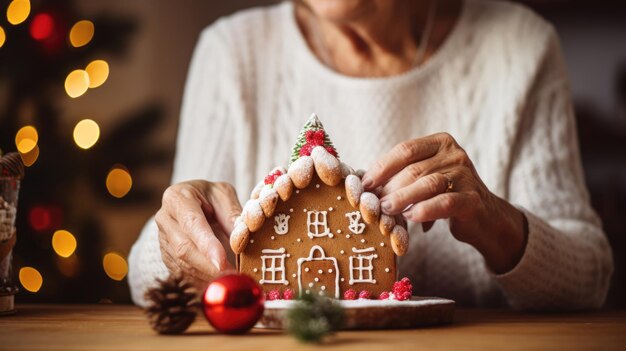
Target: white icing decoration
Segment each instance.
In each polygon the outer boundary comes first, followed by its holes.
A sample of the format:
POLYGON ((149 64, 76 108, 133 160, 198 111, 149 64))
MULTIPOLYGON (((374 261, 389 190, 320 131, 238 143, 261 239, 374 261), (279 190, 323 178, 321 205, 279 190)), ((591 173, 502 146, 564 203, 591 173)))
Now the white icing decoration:
POLYGON ((318 274, 323 274, 323 270, 319 269, 321 270, 318 270, 318 274))
POLYGON ((382 247, 384 247, 385 246, 384 242, 381 242, 380 245, 382 247))
POLYGON ((254 241, 253 239, 250 239, 250 242, 251 244, 255 242, 254 241))
POLYGON ((312 282, 307 285, 312 288, 314 285, 314 283, 312 282))
POLYGON ((305 268, 305 272, 309 272, 311 270, 308 268, 309 267, 305 268))
POLYGON ((257 273, 255 272, 258 272, 258 270, 259 269, 255 268, 254 267, 253 272, 257 273))
POLYGON ((280 213, 274 217, 275 222, 274 229, 276 234, 281 235, 287 234, 289 229, 288 224, 290 217, 290 215, 286 215, 282 213, 280 213))
POLYGON ((342 283, 343 281, 344 283, 345 279, 343 277, 340 279, 342 283))
POLYGON ((301 242, 303 240, 301 238, 297 238, 297 242, 301 242))
POLYGON ((316 184, 316 186, 315 187, 319 189, 320 188, 320 184, 316 184))
MULTIPOLYGON (((340 298, 339 279, 339 273, 337 259, 333 257, 327 257, 322 247, 316 245, 311 248, 308 258, 300 258, 297 260, 298 268, 298 283, 299 291, 302 292, 302 275, 301 273, 302 269, 302 265, 304 262, 321 261, 330 261, 334 264, 335 270, 335 298, 340 298), (319 257, 315 257, 316 251, 319 255, 319 257)), ((304 271, 308 272, 308 267, 306 267, 304 271)))
POLYGON ((295 193, 298 194, 300 193, 300 190, 296 190, 295 193))
POLYGON ((329 238, 333 238, 334 236, 334 234, 330 233, 328 234, 329 238))
POLYGON ((285 257, 289 257, 289 255, 285 253, 285 248, 276 249, 263 249, 262 253, 267 255, 261 255, 262 267, 262 279, 258 282, 261 284, 282 284, 287 285, 289 284, 285 277, 285 257), (269 279, 265 278, 269 272, 269 279))
POLYGON ((345 215, 349 220, 350 222, 348 227, 351 232, 355 234, 362 234, 366 227, 365 223, 360 222, 361 220, 361 214, 358 210, 353 212, 347 213, 345 215))
POLYGON ((365 239, 361 239, 361 241, 360 239, 361 243, 365 243, 365 239))
POLYGON ((328 269, 328 273, 333 273, 333 270, 332 269, 328 269))
POLYGON ((341 250, 340 253, 343 254, 346 252, 343 250, 341 250))
POLYGON ((307 209, 305 208, 304 207, 303 212, 307 212, 307 209))
POLYGON ((293 211, 293 208, 290 208, 289 211, 291 213, 293 213, 294 209, 293 211))
POLYGON ((310 294, 310 290, 307 289, 305 292, 306 294, 310 294))
POLYGON ((337 200, 342 200, 342 197, 341 196, 337 196, 337 200))
POLYGON ((341 234, 342 233, 341 229, 338 229, 337 232, 339 234, 341 234))
POLYGON ((325 295, 324 291, 320 291, 317 293, 321 296, 324 296, 325 295))
POLYGON ((331 212, 335 209, 333 207, 329 207, 328 211, 329 210, 331 212))
POLYGON ((271 236, 271 240, 275 240, 275 236, 271 236))
POLYGON ((350 234, 346 234, 346 236, 344 236, 348 239, 351 237, 350 234))
POLYGON ((363 249, 357 249, 353 247, 352 251, 358 255, 354 256, 349 256, 349 267, 350 277, 349 284, 352 285, 355 283, 371 283, 375 285, 376 281, 373 276, 373 268, 372 259, 379 257, 375 252, 375 248, 371 247, 363 249), (370 252, 370 255, 363 255, 370 252))
POLYGON ((326 286, 321 286, 321 290, 326 290, 326 286))
POLYGON ((307 211, 307 234, 309 238, 329 236, 330 232, 327 223, 327 211, 307 211))
POLYGON ((319 282, 320 279, 317 277, 315 277, 314 280, 315 282, 319 282))
POLYGON ((294 278, 298 277, 297 276, 297 274, 293 273, 292 276, 294 278))
POLYGON ((389 268, 385 268, 385 272, 390 272, 390 269, 389 268))

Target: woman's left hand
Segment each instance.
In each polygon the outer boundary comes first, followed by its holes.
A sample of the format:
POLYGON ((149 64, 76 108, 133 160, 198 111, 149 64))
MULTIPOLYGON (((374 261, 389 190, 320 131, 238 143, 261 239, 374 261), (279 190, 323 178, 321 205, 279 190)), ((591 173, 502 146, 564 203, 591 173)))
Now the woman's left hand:
POLYGON ((525 249, 526 235, 525 218, 522 212, 504 200, 491 193, 479 177, 469 157, 452 136, 446 133, 439 133, 427 137, 410 140, 397 145, 388 153, 377 161, 363 176, 363 184, 366 189, 374 189, 382 185, 381 198, 381 208, 384 213, 391 215, 401 214, 410 221, 421 222, 426 232, 437 219, 450 218, 450 231, 456 239, 472 245, 482 253, 491 269, 498 274, 511 270, 519 261, 525 249))

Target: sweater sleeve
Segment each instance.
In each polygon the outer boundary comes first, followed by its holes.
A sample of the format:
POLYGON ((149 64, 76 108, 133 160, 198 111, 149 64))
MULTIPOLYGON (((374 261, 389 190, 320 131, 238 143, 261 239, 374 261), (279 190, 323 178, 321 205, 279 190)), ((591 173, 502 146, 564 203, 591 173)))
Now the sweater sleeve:
MULTIPOLYGON (((234 122, 231 113, 232 99, 236 97, 235 86, 233 58, 229 56, 227 43, 219 22, 204 31, 199 39, 191 61, 184 92, 177 139, 177 144, 172 183, 195 179, 234 182, 234 122)), ((129 257, 129 284, 133 301, 140 306, 145 304, 143 296, 146 289, 153 285, 156 279, 168 276, 168 271, 161 258, 157 226, 152 217, 144 227, 138 239, 132 248, 129 257)))
POLYGON ((590 205, 580 160, 575 122, 564 62, 556 35, 553 31, 547 43, 547 49, 525 103, 517 141, 513 153, 509 185, 509 200, 524 212, 528 222, 528 238, 524 254, 517 266, 510 271, 496 277, 510 304, 515 308, 539 310, 574 309, 589 309, 601 307, 605 300, 613 269, 612 254, 599 219, 590 205))

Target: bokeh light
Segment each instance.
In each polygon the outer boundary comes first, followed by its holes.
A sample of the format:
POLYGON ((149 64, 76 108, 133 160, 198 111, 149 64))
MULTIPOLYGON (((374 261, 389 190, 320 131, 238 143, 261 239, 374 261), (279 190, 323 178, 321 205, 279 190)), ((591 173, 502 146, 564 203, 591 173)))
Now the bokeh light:
POLYGON ((88 149, 92 147, 98 140, 100 135, 100 130, 98 124, 94 121, 90 119, 83 119, 77 123, 74 129, 73 133, 73 137, 75 142, 80 148, 84 149, 88 149))
POLYGON ((50 37, 53 32, 54 27, 54 23, 53 19, 51 15, 46 13, 41 13, 34 16, 30 24, 30 31, 31 37, 37 40, 44 40, 50 37))
POLYGON ((30 208, 28 212, 28 220, 30 227, 36 231, 43 231, 50 230, 54 228, 57 228, 62 225, 63 221, 63 212, 60 207, 52 205, 37 204, 30 208))
POLYGON ((95 26, 91 21, 85 20, 81 20, 73 25, 70 31, 69 36, 70 44, 74 47, 81 47, 88 44, 92 40, 94 33, 95 26))
POLYGON ((109 66, 107 62, 103 60, 95 60, 88 64, 85 70, 89 76, 89 88, 95 88, 103 84, 107 80, 109 73, 109 66))
POLYGON ((105 255, 103 259, 103 267, 106 273, 111 279, 119 281, 123 279, 126 275, 128 271, 128 266, 126 260, 120 255, 114 252, 110 252, 105 255))
POLYGON ((19 129, 15 137, 15 144, 19 152, 23 154, 29 153, 31 151, 37 146, 38 140, 38 133, 35 127, 28 125, 19 129))
POLYGON ((0 25, 0 49, 3 46, 6 40, 6 35, 4 30, 0 25))
POLYGON ((53 234, 52 241, 52 246, 55 252, 60 256, 66 258, 72 255, 76 249, 77 245, 77 242, 73 234, 68 231, 64 230, 58 230, 53 234))
POLYGON ((8 22, 14 25, 18 25, 26 20, 30 13, 31 7, 29 0, 13 0, 9 5, 7 9, 7 18, 8 22))
POLYGON ((85 70, 75 70, 69 73, 65 81, 65 88, 66 92, 71 98, 75 98, 79 97, 85 93, 89 87, 89 76, 85 70))
POLYGON ((40 151, 39 152, 39 147, 37 144, 32 150, 27 153, 20 153, 23 162, 26 167, 31 167, 37 161, 40 151))
POLYGON ((39 271, 34 268, 30 267, 22 267, 19 272, 19 280, 21 284, 26 290, 34 293, 39 291, 43 283, 43 278, 39 271))
POLYGON ((109 193, 113 196, 117 198, 122 198, 131 190, 132 186, 132 178, 129 172, 124 167, 120 165, 115 165, 109 172, 106 179, 106 186, 109 193))

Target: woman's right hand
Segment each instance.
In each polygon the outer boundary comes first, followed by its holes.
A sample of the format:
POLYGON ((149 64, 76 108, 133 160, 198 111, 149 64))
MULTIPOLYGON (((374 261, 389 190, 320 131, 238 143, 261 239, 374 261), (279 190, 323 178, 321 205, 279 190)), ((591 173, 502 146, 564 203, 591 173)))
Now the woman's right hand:
POLYGON ((204 286, 214 277, 226 270, 233 268, 228 261, 226 250, 218 237, 225 234, 225 243, 233 228, 234 222, 241 212, 241 206, 237 198, 235 188, 229 183, 215 183, 202 180, 194 180, 175 184, 167 188, 163 195, 162 206, 156 214, 155 219, 159 232, 159 240, 162 259, 170 273, 180 273, 199 287, 204 286))

